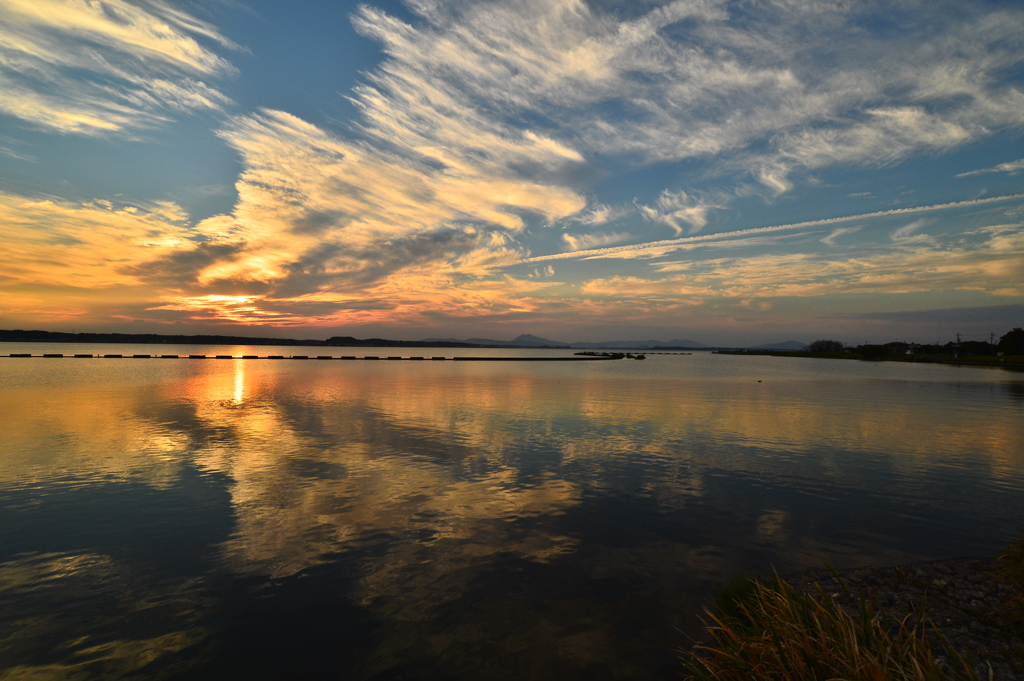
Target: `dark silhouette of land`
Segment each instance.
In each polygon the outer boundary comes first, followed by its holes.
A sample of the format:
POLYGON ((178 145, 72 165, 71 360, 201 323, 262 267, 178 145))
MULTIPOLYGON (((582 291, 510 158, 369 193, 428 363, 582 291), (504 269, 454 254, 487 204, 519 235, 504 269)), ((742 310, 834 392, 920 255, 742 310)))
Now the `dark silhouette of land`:
POLYGON ((951 341, 943 345, 900 342, 846 346, 843 342, 832 340, 817 340, 810 344, 806 350, 773 350, 769 349, 717 350, 720 354, 826 358, 833 359, 855 359, 873 361, 895 361, 919 363, 937 363, 961 365, 994 366, 1017 369, 1024 368, 1024 329, 1017 327, 1002 336, 998 343, 981 341, 951 341))
POLYGON ((360 339, 348 336, 336 336, 323 340, 214 335, 178 335, 110 333, 73 333, 36 330, 0 330, 0 342, 114 343, 131 344, 172 344, 347 347, 468 348, 558 349, 581 348, 605 348, 673 350, 712 349, 693 341, 610 341, 598 343, 563 343, 524 334, 510 341, 483 339, 471 339, 464 341, 453 339, 429 339, 418 341, 395 340, 378 338, 360 339))
POLYGON ((443 342, 405 341, 375 338, 369 339, 358 339, 351 337, 333 337, 326 340, 213 335, 177 335, 109 333, 71 333, 34 330, 0 330, 0 342, 50 342, 75 343, 166 344, 227 345, 351 347, 486 347, 469 343, 443 342))
POLYGON ((437 338, 413 341, 376 338, 360 339, 349 336, 334 336, 325 340, 216 335, 184 335, 105 333, 73 333, 36 330, 0 330, 0 342, 22 342, 225 345, 343 347, 563 349, 602 349, 663 351, 700 350, 732 354, 761 355, 968 364, 1013 365, 1024 364, 1024 329, 1015 328, 1002 336, 998 343, 979 341, 950 341, 944 345, 895 342, 885 344, 850 346, 835 340, 818 340, 806 346, 796 340, 744 349, 733 347, 713 347, 687 340, 659 341, 615 341, 566 343, 524 334, 509 341, 475 338, 464 340, 437 338))

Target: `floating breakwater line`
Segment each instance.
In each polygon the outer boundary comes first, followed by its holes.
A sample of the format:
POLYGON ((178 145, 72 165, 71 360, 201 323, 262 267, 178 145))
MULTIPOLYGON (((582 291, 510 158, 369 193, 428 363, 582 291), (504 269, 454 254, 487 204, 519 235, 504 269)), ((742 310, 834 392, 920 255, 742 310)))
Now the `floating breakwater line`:
POLYGON ((423 361, 428 359, 432 361, 569 361, 595 361, 624 359, 624 356, 603 356, 529 357, 488 357, 466 356, 443 357, 437 356, 428 358, 420 356, 410 357, 388 356, 366 356, 362 357, 348 356, 321 356, 313 357, 302 355, 291 356, 275 355, 261 356, 247 355, 238 356, 226 355, 154 355, 136 354, 132 355, 112 354, 81 354, 67 355, 51 353, 40 355, 33 355, 29 353, 13 353, 8 355, 0 355, 0 358, 61 358, 146 359, 218 359, 251 360, 258 359, 281 360, 287 359, 296 360, 390 360, 423 361))

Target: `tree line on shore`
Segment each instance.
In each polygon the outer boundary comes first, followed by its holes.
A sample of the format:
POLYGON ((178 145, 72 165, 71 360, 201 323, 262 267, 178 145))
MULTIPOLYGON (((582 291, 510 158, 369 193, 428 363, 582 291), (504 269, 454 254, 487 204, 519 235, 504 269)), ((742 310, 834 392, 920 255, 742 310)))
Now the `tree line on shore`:
POLYGON ((851 347, 840 341, 825 339, 816 340, 808 346, 808 351, 816 353, 853 353, 863 357, 882 357, 886 355, 908 354, 919 355, 934 355, 954 357, 981 356, 1015 356, 1024 355, 1024 329, 1017 327, 1000 337, 998 343, 982 341, 951 341, 943 345, 937 344, 922 344, 902 342, 894 342, 883 344, 865 344, 851 347))

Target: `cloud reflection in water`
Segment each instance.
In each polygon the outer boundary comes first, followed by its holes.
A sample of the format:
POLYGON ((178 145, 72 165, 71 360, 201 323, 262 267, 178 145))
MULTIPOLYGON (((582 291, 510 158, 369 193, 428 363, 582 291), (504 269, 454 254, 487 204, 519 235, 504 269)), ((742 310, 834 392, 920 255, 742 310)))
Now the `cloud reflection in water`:
POLYGON ((278 639, 304 632, 306 661, 335 658, 365 676, 415 665, 425 675, 473 677, 501 659, 506 673, 581 675, 596 665, 630 676, 670 667, 675 625, 693 631, 693 615, 710 586, 736 570, 853 565, 992 551, 1019 518, 1006 512, 1022 496, 1020 402, 1007 398, 1008 383, 984 373, 950 373, 960 381, 857 375, 870 369, 851 363, 835 377, 754 361, 719 379, 701 377, 698 363, 737 361, 722 357, 696 356, 582 367, 472 364, 187 362, 108 364, 39 365, 39 370, 86 372, 58 390, 25 382, 3 392, 0 425, 10 445, 0 464, 0 492, 8 515, 0 575, 5 623, 23 633, 7 642, 15 667, 34 674, 58 666, 115 676, 181 668, 212 675, 241 651, 241 636, 267 641, 250 664, 296 668, 278 639), (317 642, 331 629, 353 637, 342 651, 317 642), (97 593, 96 600, 55 613, 54 602, 76 602, 79 592, 97 593), (117 626, 134 617, 147 624, 146 633, 117 626), (94 606, 108 610, 111 619, 90 624, 94 606))

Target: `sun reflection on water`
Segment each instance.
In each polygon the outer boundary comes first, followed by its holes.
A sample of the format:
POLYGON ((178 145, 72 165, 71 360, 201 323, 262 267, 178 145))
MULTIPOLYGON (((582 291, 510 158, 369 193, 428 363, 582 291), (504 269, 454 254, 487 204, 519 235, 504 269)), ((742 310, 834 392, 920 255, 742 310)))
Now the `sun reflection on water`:
POLYGON ((234 379, 234 391, 233 400, 236 405, 243 402, 245 395, 245 360, 237 361, 233 361, 235 370, 234 379))

